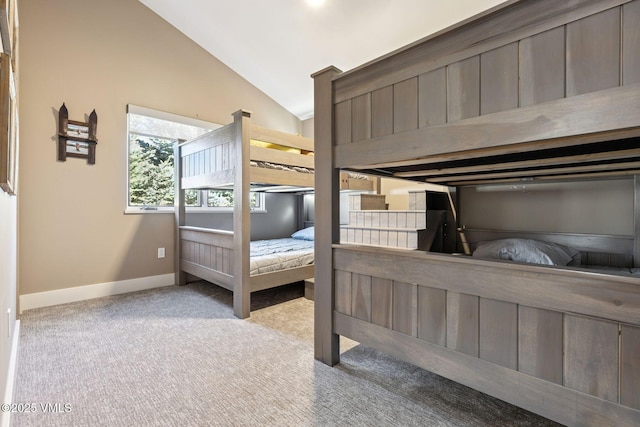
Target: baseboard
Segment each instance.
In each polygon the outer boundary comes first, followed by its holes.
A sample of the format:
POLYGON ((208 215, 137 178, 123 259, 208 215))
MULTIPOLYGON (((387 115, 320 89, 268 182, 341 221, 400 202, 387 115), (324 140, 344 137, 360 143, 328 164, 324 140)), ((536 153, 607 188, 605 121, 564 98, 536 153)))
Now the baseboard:
POLYGON ((96 298, 149 289, 173 285, 175 284, 175 274, 167 274, 133 279, 67 288, 50 291, 20 295, 20 313, 26 310, 50 306, 96 298))
MULTIPOLYGON (((16 375, 17 357, 20 332, 20 320, 16 320, 13 329, 13 336, 9 362, 7 373, 7 378, 5 388, 4 397, 1 403, 12 403, 14 399, 14 387, 16 375)), ((0 414, 0 427, 9 427, 11 419, 11 411, 2 411, 0 414)))

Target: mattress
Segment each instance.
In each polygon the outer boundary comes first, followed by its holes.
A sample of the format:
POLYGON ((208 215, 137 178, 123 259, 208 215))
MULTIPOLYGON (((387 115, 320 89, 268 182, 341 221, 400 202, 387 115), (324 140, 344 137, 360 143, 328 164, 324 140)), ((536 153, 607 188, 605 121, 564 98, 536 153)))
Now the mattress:
POLYGON ((314 241, 286 238, 276 239, 252 241, 250 247, 250 274, 253 275, 277 271, 312 264, 314 261, 314 241))

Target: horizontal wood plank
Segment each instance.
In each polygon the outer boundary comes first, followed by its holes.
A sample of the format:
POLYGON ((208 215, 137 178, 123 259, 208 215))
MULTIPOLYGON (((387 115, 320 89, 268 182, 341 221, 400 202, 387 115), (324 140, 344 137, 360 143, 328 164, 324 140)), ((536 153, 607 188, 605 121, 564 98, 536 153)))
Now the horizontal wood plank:
POLYGON ((314 174, 310 173, 304 173, 293 171, 287 171, 258 167, 250 167, 250 172, 251 176, 250 181, 254 183, 307 187, 314 187, 314 174))
POLYGON ((583 270, 523 264, 510 262, 482 260, 470 257, 459 257, 419 251, 406 251, 362 246, 338 245, 334 248, 334 266, 338 269, 409 283, 415 283, 434 288, 463 293, 550 310, 578 313, 640 325, 640 279, 633 277, 618 276, 583 270))
POLYGON ((180 264, 182 270, 187 273, 191 274, 200 278, 218 285, 228 290, 233 291, 233 276, 220 271, 208 268, 189 261, 182 260, 180 264))
POLYGON ((314 277, 314 265, 304 265, 306 266, 297 267, 283 270, 260 274, 252 275, 250 279, 251 287, 251 292, 254 292, 275 287, 278 286, 302 281, 314 277))
POLYGON ((271 148, 267 148, 255 146, 250 146, 250 159, 256 161, 262 161, 291 166, 295 166, 313 169, 314 167, 314 157, 309 155, 292 153, 271 148))
POLYGON ((314 151, 314 144, 313 139, 299 135, 286 133, 279 131, 258 126, 254 124, 251 124, 250 135, 250 139, 253 139, 265 142, 272 143, 288 147, 295 148, 311 152, 314 151))
POLYGON ((430 371, 533 412, 567 425, 577 425, 589 427, 635 427, 640 417, 640 411, 630 408, 580 392, 489 362, 400 333, 335 312, 334 317, 336 333, 350 338, 364 345, 378 349, 392 356, 430 371))
POLYGON ((628 132, 628 136, 640 136, 640 83, 604 90, 545 103, 468 119, 441 125, 426 127, 421 129, 334 147, 335 166, 339 168, 377 166, 398 162, 420 164, 420 159, 440 155, 449 157, 454 153, 463 153, 468 158, 492 155, 517 153, 539 148, 562 147, 586 143, 580 136, 585 135, 586 141, 593 142, 609 141, 612 137, 608 133, 621 129, 636 128, 628 132), (546 146, 539 143, 550 142, 546 146), (610 99, 617 99, 614 104, 610 99), (608 117, 606 121, 599 118, 608 117), (582 107, 589 105, 588 110, 582 107))
POLYGON ((181 235, 181 240, 201 243, 213 246, 217 246, 232 249, 234 248, 233 243, 233 232, 222 230, 208 229, 196 227, 183 226, 180 227, 181 235))

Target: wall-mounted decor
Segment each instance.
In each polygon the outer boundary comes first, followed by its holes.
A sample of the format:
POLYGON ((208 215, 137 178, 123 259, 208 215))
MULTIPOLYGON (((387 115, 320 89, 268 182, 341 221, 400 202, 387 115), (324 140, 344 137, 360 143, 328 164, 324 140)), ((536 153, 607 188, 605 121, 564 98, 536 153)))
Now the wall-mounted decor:
POLYGON ((17 115, 15 82, 14 82, 10 56, 4 53, 0 53, 0 187, 7 193, 15 195, 18 163, 17 146, 17 115))
POLYGON ((88 164, 95 164, 95 156, 97 141, 96 135, 97 121, 97 115, 94 109, 86 122, 82 122, 68 119, 68 111, 64 103, 63 103, 59 111, 58 134, 58 161, 66 161, 66 157, 86 158, 88 164))

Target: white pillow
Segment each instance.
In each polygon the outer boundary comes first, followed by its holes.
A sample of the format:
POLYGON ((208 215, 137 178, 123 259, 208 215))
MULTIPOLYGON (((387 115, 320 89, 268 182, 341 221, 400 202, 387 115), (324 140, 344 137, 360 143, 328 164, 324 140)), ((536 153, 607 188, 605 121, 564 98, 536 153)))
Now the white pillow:
POLYGON ((575 249, 553 243, 544 242, 528 239, 509 238, 485 242, 480 242, 473 253, 473 256, 486 258, 508 260, 536 264, 566 266, 573 261, 575 257, 579 256, 579 252, 575 249))

